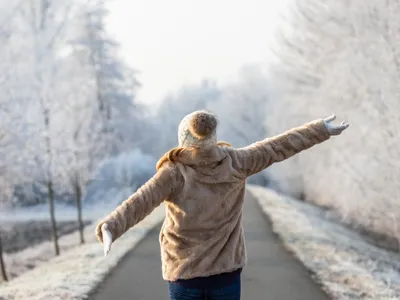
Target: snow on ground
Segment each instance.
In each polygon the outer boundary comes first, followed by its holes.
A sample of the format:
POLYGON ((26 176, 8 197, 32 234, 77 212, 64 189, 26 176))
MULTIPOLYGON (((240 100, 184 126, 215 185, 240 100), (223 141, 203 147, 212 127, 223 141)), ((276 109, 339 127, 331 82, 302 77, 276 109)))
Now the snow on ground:
MULTIPOLYGON (((23 250, 51 239, 51 234, 52 230, 51 223, 49 220, 36 221, 38 220, 11 222, 1 220, 0 235, 4 252, 11 253, 23 250)), ((76 220, 74 221, 57 221, 57 232, 60 237, 78 230, 78 224, 76 220)), ((87 225, 91 223, 90 221, 84 221, 84 225, 87 225)))
POLYGON ((271 190, 258 186, 248 185, 248 189, 256 198, 264 212, 271 220, 274 232, 278 234, 285 245, 314 275, 313 276, 322 286, 333 299, 350 300, 358 299, 383 300, 400 299, 400 255, 377 247, 366 242, 361 236, 338 223, 325 212, 319 208, 276 193, 271 190))
MULTIPOLYGON (((51 240, 47 240, 35 245, 16 252, 3 254, 7 272, 10 278, 15 278, 28 271, 41 265, 55 256, 54 251, 53 243, 51 240)), ((59 240, 60 253, 62 254, 66 251, 79 245, 80 241, 78 231, 74 231, 73 233, 67 234, 60 237, 59 240)), ((93 225, 91 226, 87 226, 84 231, 85 238, 89 240, 92 239, 93 231, 93 225)))
POLYGON ((53 255, 51 242, 42 244, 36 247, 28 249, 17 254, 19 263, 24 259, 36 265, 34 269, 29 271, 1 286, 0 291, 0 300, 47 300, 70 299, 68 300, 86 299, 90 293, 104 278, 111 269, 116 266, 120 259, 140 241, 152 228, 163 220, 165 214, 163 204, 146 218, 120 238, 114 243, 110 252, 105 259, 102 246, 96 239, 94 233, 96 222, 85 228, 86 244, 78 245, 75 241, 79 241, 77 232, 65 236, 60 239, 61 255, 48 260, 53 255))
MULTIPOLYGON (((46 240, 42 239, 45 231, 49 232, 50 228, 37 228, 37 234, 30 232, 28 240, 17 242, 21 245, 13 245, 20 249, 15 252, 4 254, 4 258, 7 272, 11 279, 19 276, 25 272, 38 266, 54 257, 54 250, 53 243, 50 239, 46 240), (26 247, 28 242, 30 247, 26 247)), ((48 210, 43 206, 35 206, 28 209, 21 208, 11 211, 3 212, 1 216, 8 216, 2 223, 3 230, 7 229, 3 225, 8 223, 29 222, 33 225, 42 222, 48 222, 48 210)), ((85 239, 93 238, 93 227, 98 219, 114 209, 113 203, 83 210, 84 223, 93 222, 92 226, 85 227, 85 239)), ((74 231, 70 233, 59 236, 59 245, 61 253, 78 245, 80 241, 78 231, 74 231)), ((56 213, 57 221, 59 227, 64 227, 63 223, 67 222, 76 221, 76 210, 67 207, 57 206, 56 213)), ((62 228, 58 234, 67 233, 62 228)), ((7 239, 2 242, 6 243, 7 239)))
MULTIPOLYGON (((1 228, 0 232, 2 235, 4 251, 7 252, 4 256, 6 266, 6 270, 9 278, 16 278, 25 272, 38 266, 54 257, 54 249, 50 234, 49 213, 47 204, 9 210, 0 212, 1 228), (29 228, 25 227, 28 223, 29 228)), ((73 206, 63 205, 59 203, 55 205, 55 209, 59 238, 60 252, 63 252, 78 245, 80 240, 78 235, 77 226, 77 211, 73 206)), ((114 209, 118 204, 118 197, 114 197, 109 202, 96 205, 84 206, 83 213, 84 223, 88 224, 93 221, 93 227, 97 220, 101 218, 114 209)), ((92 238, 93 234, 92 227, 88 226, 85 230, 85 238, 92 238)), ((117 196, 126 196, 127 190, 125 193, 117 196)), ((0 277, 0 285, 2 280, 0 277)))
MULTIPOLYGON (((30 220, 40 221, 45 220, 49 220, 49 208, 47 203, 43 204, 39 204, 34 206, 23 207, 2 211, 0 211, 0 220, 9 222, 32 221, 30 220)), ((85 206, 82 209, 82 214, 85 219, 94 219, 99 217, 97 216, 104 214, 105 211, 114 209, 118 205, 120 204, 120 199, 125 199, 126 193, 124 193, 122 198, 113 197, 108 203, 102 203, 97 205, 85 206)), ((55 216, 57 221, 77 221, 77 208, 71 205, 67 205, 56 203, 55 206, 55 216)), ((128 196, 131 194, 130 192, 128 196)))

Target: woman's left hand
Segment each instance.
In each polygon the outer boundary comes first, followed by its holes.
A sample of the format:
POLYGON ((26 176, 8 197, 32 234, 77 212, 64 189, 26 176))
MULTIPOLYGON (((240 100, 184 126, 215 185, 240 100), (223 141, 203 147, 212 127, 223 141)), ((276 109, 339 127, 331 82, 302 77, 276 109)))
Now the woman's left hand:
POLYGON ((333 113, 333 115, 328 117, 324 119, 324 123, 328 131, 331 135, 340 135, 343 131, 349 127, 349 124, 344 121, 339 125, 332 124, 331 122, 336 119, 336 117, 333 113))

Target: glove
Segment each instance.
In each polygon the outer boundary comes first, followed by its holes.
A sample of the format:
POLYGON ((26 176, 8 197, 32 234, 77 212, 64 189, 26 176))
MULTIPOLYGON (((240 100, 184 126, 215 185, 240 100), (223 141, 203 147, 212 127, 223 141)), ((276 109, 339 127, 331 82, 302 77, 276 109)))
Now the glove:
POLYGON ((109 252, 111 248, 112 240, 112 236, 111 232, 108 227, 108 223, 105 223, 97 225, 96 230, 96 235, 99 241, 103 243, 104 247, 104 256, 106 257, 109 252))
POLYGON ((343 131, 349 127, 349 124, 344 121, 339 125, 335 125, 331 123, 332 121, 336 119, 336 117, 334 113, 333 115, 328 117, 324 119, 324 123, 330 135, 340 135, 343 131))

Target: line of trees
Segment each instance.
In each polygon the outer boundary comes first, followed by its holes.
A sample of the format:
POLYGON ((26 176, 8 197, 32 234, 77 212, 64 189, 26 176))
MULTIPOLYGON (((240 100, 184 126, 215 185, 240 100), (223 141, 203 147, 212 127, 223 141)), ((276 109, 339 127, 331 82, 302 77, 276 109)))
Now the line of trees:
MULTIPOLYGON (((92 179, 92 175, 99 163, 107 157, 116 155, 135 146, 139 138, 144 109, 134 101, 139 84, 136 78, 136 72, 125 64, 118 55, 119 44, 106 31, 107 10, 105 1, 97 0, 80 1, 46 0, 34 0, 18 1, 12 4, 8 1, 2 0, 0 18, 1 61, 0 66, 0 154, 0 206, 4 209, 48 202, 55 256, 60 254, 55 209, 57 201, 76 205, 80 244, 85 242, 82 204, 86 186, 92 179)), ((7 279, 2 252, 0 239, 0 267, 3 278, 7 279)))
MULTIPOLYGON (((400 129, 399 114, 400 107, 399 96, 400 56, 399 31, 400 1, 324 0, 299 0, 294 2, 277 38, 275 51, 279 60, 270 69, 275 98, 270 107, 266 124, 271 133, 276 133, 310 120, 336 112, 341 117, 350 122, 351 126, 343 136, 269 169, 269 176, 274 179, 279 190, 300 197, 304 195, 306 200, 337 211, 344 221, 377 234, 399 241, 400 204, 397 200, 400 193, 400 140, 397 133, 400 129)), ((400 249, 399 242, 393 248, 400 249)))

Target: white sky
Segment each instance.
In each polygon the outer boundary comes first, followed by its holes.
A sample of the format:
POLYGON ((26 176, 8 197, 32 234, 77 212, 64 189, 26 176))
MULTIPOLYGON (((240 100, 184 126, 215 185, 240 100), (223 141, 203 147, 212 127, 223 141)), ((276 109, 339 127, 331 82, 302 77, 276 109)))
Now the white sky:
POLYGON ((108 25, 111 32, 122 45, 121 53, 128 63, 141 72, 138 79, 143 85, 138 95, 139 100, 153 106, 169 91, 174 91, 185 83, 194 83, 205 77, 212 77, 221 82, 234 75, 240 66, 246 63, 265 61, 268 57, 268 45, 278 17, 278 9, 284 6, 286 1, 260 0, 128 0, 126 1, 113 1, 109 6, 111 13, 108 25))

